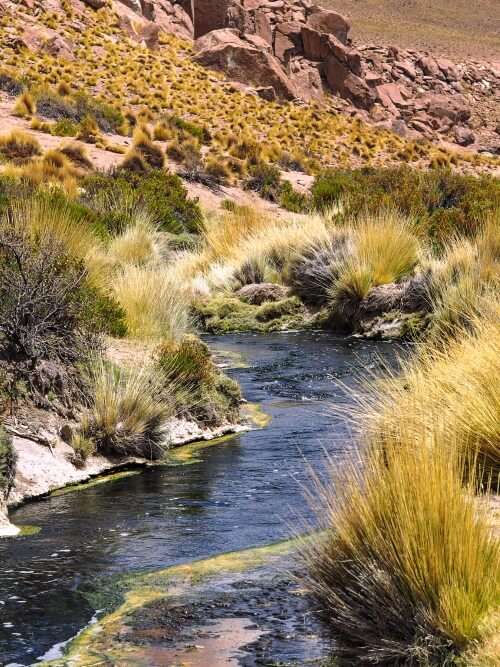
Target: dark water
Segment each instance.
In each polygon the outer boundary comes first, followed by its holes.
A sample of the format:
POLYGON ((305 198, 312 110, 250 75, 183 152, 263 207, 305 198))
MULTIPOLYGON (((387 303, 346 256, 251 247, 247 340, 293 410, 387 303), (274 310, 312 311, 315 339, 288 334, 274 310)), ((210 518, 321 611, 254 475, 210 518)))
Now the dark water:
POLYGON ((306 461, 316 469, 324 465, 324 449, 334 457, 344 457, 351 444, 345 420, 332 412, 332 405, 350 402, 337 381, 350 385, 364 372, 378 370, 381 357, 392 361, 396 350, 390 345, 342 340, 323 333, 290 333, 263 336, 245 335, 207 339, 213 350, 241 354, 249 367, 232 369, 229 373, 239 381, 247 401, 259 403, 273 419, 267 429, 251 431, 202 451, 200 462, 183 466, 165 466, 89 489, 29 504, 12 513, 13 523, 42 527, 37 535, 0 541, 0 664, 31 664, 55 644, 68 639, 91 620, 94 611, 81 591, 92 589, 98 577, 161 567, 276 541, 290 534, 298 516, 307 517, 302 488, 309 478, 306 461))

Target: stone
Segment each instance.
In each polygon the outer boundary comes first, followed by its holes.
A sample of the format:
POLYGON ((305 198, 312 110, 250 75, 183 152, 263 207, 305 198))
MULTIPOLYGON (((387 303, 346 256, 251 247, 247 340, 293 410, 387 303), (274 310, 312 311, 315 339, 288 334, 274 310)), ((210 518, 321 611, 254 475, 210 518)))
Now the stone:
POLYGON ((141 1, 139 0, 119 0, 121 3, 136 13, 142 15, 142 8, 141 1))
POLYGON ((416 71, 415 67, 411 61, 405 61, 398 61, 394 62, 394 67, 402 72, 409 78, 413 80, 416 78, 416 71))
POLYGON ((422 56, 418 59, 417 63, 420 68, 423 72, 425 74, 432 77, 438 77, 440 74, 440 70, 438 65, 436 61, 432 57, 426 56, 422 56))
POLYGON ((255 86, 273 87, 278 98, 283 99, 292 99, 296 97, 296 92, 291 82, 282 69, 277 59, 272 55, 241 39, 236 31, 231 29, 223 29, 210 32, 196 41, 194 47, 194 60, 204 66, 225 72, 231 79, 255 86))
POLYGON ((226 18, 230 3, 229 0, 193 0, 194 28, 194 35, 195 39, 199 38, 213 30, 218 30, 224 28, 226 24, 226 18))
POLYGON ((456 81, 460 76, 458 69, 454 63, 447 59, 441 58, 436 61, 437 65, 448 81, 456 81))
POLYGON ((456 143, 462 146, 469 146, 475 142, 475 136, 473 131, 469 128, 461 126, 456 126, 454 130, 454 135, 456 143))
POLYGON ((318 101, 322 100, 324 96, 322 80, 318 68, 311 64, 301 66, 295 73, 293 73, 290 77, 296 91, 296 96, 300 99, 306 101, 318 101))
POLYGON ((273 43, 273 33, 271 25, 268 18, 266 14, 260 11, 255 11, 255 31, 257 35, 258 35, 270 45, 274 44, 273 43))
POLYGON ((364 80, 355 74, 345 65, 337 60, 334 56, 330 56, 326 62, 326 78, 329 85, 333 91, 337 93, 342 97, 351 101, 357 106, 363 109, 370 109, 376 101, 376 97, 374 91, 366 84, 364 80))
POLYGON ((314 5, 307 14, 307 25, 319 32, 333 35, 346 45, 350 28, 350 25, 346 18, 336 12, 324 9, 314 5))
POLYGON ((300 23, 294 21, 277 24, 276 26, 274 38, 274 53, 281 61, 286 62, 289 58, 291 56, 298 53, 303 53, 303 45, 301 31, 302 27, 300 23))
POLYGON ((397 84, 391 83, 387 83, 376 87, 377 98, 385 108, 396 114, 397 112, 396 105, 404 102, 401 92, 401 88, 397 84))
POLYGON ((253 305, 260 305, 265 302, 274 302, 279 301, 287 297, 289 293, 289 289, 279 284, 269 283, 254 283, 245 286, 238 290, 235 294, 238 298, 247 303, 253 305))
POLYGON ((470 118, 471 114, 470 110, 464 97, 460 95, 455 95, 452 97, 436 94, 429 96, 427 111, 430 116, 441 119, 446 118, 453 122, 465 122, 470 118))
POLYGON ((101 8, 107 5, 107 0, 83 0, 84 4, 85 4, 96 10, 101 8))

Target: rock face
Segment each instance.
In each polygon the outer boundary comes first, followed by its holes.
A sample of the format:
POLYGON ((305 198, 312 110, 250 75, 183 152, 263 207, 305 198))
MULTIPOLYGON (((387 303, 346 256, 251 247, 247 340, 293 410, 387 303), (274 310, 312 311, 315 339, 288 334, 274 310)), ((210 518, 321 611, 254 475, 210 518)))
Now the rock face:
MULTIPOLYGON (((426 52, 372 45, 354 47, 349 37, 350 22, 340 14, 313 4, 313 0, 114 0, 113 5, 119 17, 119 25, 128 36, 150 48, 159 48, 159 33, 163 31, 196 40, 194 49, 197 61, 206 66, 223 71, 247 90, 251 87, 266 100, 293 99, 321 101, 327 91, 339 99, 333 103, 338 109, 396 132, 402 137, 452 141, 459 145, 496 154, 500 153, 500 92, 500 69, 496 63, 463 62, 458 64, 426 52)), ((41 50, 65 60, 73 59, 72 45, 44 25, 27 26, 24 34, 13 36, 10 48, 41 50)), ((110 0, 82 0, 95 11, 107 5, 110 0)), ((47 0, 46 5, 55 10, 60 9, 61 0, 47 0)), ((35 0, 22 0, 22 4, 35 3, 35 0)), ((82 7, 80 0, 74 0, 76 7, 82 7)), ((0 8, 2 3, 13 4, 8 0, 0 0, 0 8)))
POLYGON ((204 66, 226 72, 229 77, 242 83, 251 83, 256 86, 271 87, 277 96, 284 99, 292 99, 296 96, 293 84, 283 71, 278 61, 273 55, 263 48, 255 45, 254 41, 241 39, 235 29, 222 29, 210 32, 195 42, 194 59, 204 66))

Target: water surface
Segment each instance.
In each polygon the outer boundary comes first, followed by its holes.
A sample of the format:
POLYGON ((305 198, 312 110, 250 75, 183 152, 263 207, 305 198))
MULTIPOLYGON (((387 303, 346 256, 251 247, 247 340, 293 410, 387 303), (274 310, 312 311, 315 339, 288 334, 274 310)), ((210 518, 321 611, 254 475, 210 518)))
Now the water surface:
POLYGON ((92 619, 95 611, 84 593, 99 585, 98 580, 113 575, 160 568, 221 553, 269 543, 290 535, 298 517, 307 518, 309 512, 303 499, 303 486, 309 478, 306 462, 318 470, 324 465, 325 449, 332 457, 344 458, 352 444, 345 418, 334 414, 332 405, 348 404, 350 400, 338 382, 351 387, 364 372, 377 372, 383 358, 391 363, 396 353, 392 345, 340 339, 321 332, 213 337, 206 338, 215 353, 226 351, 246 365, 228 371, 240 382, 246 400, 257 403, 273 418, 267 428, 238 435, 201 452, 200 459, 189 465, 171 465, 148 469, 143 473, 75 492, 28 504, 12 513, 13 523, 40 526, 39 534, 0 541, 0 664, 30 665, 57 643, 69 639, 92 619))

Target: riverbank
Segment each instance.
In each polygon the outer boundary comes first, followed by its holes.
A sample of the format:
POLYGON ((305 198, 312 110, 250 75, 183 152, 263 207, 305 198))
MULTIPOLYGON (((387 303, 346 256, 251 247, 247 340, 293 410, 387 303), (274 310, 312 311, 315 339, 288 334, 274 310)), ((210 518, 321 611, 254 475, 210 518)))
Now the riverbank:
MULTIPOLYGON (((133 468, 143 468, 156 463, 141 457, 107 457, 100 455, 91 455, 81 466, 74 463, 74 449, 55 434, 49 446, 26 438, 14 436, 12 442, 16 457, 16 469, 15 482, 6 505, 0 509, 0 538, 18 535, 21 530, 10 522, 8 516, 8 509, 16 508, 24 503, 41 498, 55 491, 88 482, 92 479, 133 468)), ((192 421, 174 418, 170 420, 167 426, 167 449, 201 441, 212 441, 225 435, 241 433, 249 428, 249 424, 227 424, 214 428, 204 428, 192 421)))

